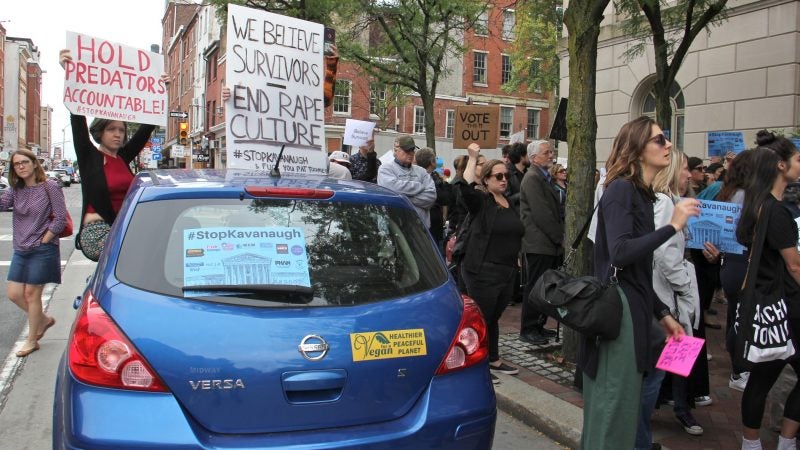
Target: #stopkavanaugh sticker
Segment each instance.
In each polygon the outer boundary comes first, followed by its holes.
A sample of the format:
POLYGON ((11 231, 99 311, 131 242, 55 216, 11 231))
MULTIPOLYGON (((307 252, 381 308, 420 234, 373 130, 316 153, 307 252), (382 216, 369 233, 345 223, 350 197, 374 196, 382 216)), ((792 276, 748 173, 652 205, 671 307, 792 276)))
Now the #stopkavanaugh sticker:
POLYGON ((405 329, 400 330, 354 333, 350 333, 351 348, 354 362, 420 356, 427 355, 424 329, 405 329))

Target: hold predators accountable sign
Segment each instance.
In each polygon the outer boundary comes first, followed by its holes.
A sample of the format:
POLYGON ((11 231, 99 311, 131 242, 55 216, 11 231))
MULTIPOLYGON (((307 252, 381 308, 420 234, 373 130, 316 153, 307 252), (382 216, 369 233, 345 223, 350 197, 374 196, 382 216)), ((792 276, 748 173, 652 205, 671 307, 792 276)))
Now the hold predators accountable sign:
POLYGON ((227 163, 229 167, 268 170, 273 168, 282 145, 286 145, 280 167, 283 172, 327 174, 327 164, 324 146, 324 100, 323 25, 262 11, 228 4, 226 84, 231 88, 231 98, 226 104, 228 154, 227 163))
POLYGON ((165 84, 160 78, 164 71, 162 55, 116 43, 107 40, 67 31, 66 48, 71 51, 72 60, 65 63, 64 104, 71 113, 123 121, 166 126, 167 89, 165 84))

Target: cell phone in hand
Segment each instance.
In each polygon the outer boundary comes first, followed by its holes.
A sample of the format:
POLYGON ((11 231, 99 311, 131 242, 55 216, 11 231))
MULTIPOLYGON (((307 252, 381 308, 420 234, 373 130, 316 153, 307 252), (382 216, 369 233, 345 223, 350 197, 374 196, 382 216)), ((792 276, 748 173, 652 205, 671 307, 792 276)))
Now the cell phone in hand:
POLYGON ((332 54, 331 46, 335 44, 335 38, 336 32, 334 28, 325 27, 324 32, 324 52, 327 56, 332 54))

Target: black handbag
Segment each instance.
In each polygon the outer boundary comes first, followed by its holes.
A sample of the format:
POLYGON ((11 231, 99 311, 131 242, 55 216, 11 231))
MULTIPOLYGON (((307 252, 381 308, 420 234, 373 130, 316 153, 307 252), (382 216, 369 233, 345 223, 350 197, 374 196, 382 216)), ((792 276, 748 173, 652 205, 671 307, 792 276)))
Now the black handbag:
POLYGON ((593 276, 573 276, 565 270, 574 256, 582 238, 587 234, 591 216, 574 241, 560 269, 550 269, 544 272, 536 282, 527 300, 534 309, 556 319, 563 324, 587 337, 613 341, 619 336, 622 314, 621 298, 616 277, 617 268, 612 266, 613 272, 609 277, 608 282, 604 282, 593 276))
MULTIPOLYGON (((792 337, 787 302, 784 297, 784 272, 783 267, 777 275, 777 288, 773 287, 772 292, 763 292, 755 288, 759 267, 767 232, 767 225, 770 215, 770 210, 760 212, 755 228, 755 234, 748 260, 748 266, 736 313, 734 363, 745 369, 751 369, 755 363, 788 359, 794 356, 796 351, 792 337)), ((775 203, 770 207, 776 207, 775 203)))

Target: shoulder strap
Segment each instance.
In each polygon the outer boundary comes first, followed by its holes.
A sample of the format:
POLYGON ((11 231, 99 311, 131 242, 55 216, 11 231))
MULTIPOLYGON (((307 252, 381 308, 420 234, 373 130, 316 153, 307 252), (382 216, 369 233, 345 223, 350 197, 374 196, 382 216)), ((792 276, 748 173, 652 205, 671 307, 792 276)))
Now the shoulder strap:
POLYGON ((593 209, 592 214, 590 214, 580 231, 571 245, 571 250, 577 250, 583 237, 587 235, 589 227, 594 216, 595 211, 597 211, 600 203, 599 200, 593 209))
POLYGON ((769 208, 765 211, 762 205, 759 211, 755 227, 755 233, 753 241, 750 247, 750 251, 748 259, 748 265, 742 288, 745 293, 749 293, 754 289, 764 245, 767 231, 767 223, 771 213, 771 209, 775 204, 771 202, 769 208))

